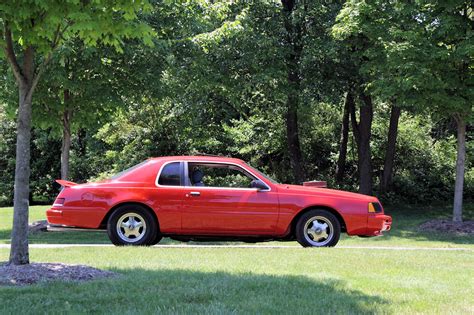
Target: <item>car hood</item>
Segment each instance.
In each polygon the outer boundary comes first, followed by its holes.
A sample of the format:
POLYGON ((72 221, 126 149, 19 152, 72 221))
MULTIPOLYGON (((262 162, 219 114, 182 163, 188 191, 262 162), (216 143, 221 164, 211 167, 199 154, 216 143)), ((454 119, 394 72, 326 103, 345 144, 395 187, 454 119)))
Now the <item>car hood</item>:
POLYGON ((375 197, 362 194, 333 189, 312 187, 305 186, 299 185, 295 185, 279 184, 278 187, 279 191, 283 192, 286 191, 290 193, 309 195, 316 196, 321 196, 337 198, 352 199, 363 200, 369 202, 378 202, 378 199, 375 197))

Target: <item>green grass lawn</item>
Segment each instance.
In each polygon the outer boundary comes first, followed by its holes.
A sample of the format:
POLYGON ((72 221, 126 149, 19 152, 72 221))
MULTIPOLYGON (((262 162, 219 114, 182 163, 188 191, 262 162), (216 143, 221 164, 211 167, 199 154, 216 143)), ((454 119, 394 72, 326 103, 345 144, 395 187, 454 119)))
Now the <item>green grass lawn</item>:
MULTIPOLYGON (((390 211, 394 218, 393 231, 384 237, 368 239, 343 237, 339 246, 367 246, 414 247, 420 250, 387 250, 348 248, 303 249, 291 241, 295 248, 182 248, 80 247, 56 249, 31 249, 31 261, 85 264, 117 272, 119 277, 85 283, 45 283, 23 288, 0 287, 0 313, 42 313, 46 312, 99 313, 241 313, 305 313, 310 314, 345 313, 430 313, 474 314, 474 237, 417 233, 417 224, 434 217, 449 216, 449 207, 438 207, 431 209, 399 208, 390 211), (469 249, 465 251, 423 250, 424 247, 460 247, 469 249)), ((55 232, 30 235, 31 243, 109 243, 104 233, 55 232)), ((11 209, 3 208, 0 212, 0 242, 8 244, 11 222, 11 209)), ((32 220, 44 217, 44 207, 32 207, 32 220)), ((0 261, 8 260, 8 249, 0 249, 0 261)), ((474 204, 466 207, 466 216, 472 218, 474 204)))
MULTIPOLYGON (((430 208, 423 208, 403 206, 403 207, 388 208, 387 213, 393 216, 393 223, 392 230, 381 237, 368 238, 348 237, 344 234, 339 242, 339 246, 383 246, 424 247, 457 247, 470 248, 474 249, 474 236, 460 236, 438 233, 421 233, 417 229, 420 224, 430 219, 437 218, 449 218, 451 214, 451 206, 438 206, 430 208)), ((35 244, 111 244, 105 232, 77 232, 69 231, 67 232, 58 232, 36 233, 29 235, 30 243, 35 244)), ((5 244, 10 242, 10 238, 12 222, 12 208, 0 208, 0 244, 5 244)), ((30 220, 31 222, 45 218, 45 212, 48 206, 32 206, 30 209, 30 220)), ((474 220, 474 203, 470 203, 465 206, 464 217, 470 220, 474 220)), ((299 246, 296 242, 272 242, 272 244, 281 244, 299 246)), ((162 243, 166 244, 171 243, 177 243, 165 238, 162 243)), ((266 245, 269 243, 259 243, 266 245)))

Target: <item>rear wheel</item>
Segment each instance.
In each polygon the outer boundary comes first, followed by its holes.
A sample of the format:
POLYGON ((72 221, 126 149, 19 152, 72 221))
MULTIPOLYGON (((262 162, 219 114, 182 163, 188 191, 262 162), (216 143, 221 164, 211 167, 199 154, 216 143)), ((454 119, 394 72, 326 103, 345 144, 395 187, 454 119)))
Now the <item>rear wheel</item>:
POLYGON ((112 243, 116 245, 153 245, 155 241, 159 241, 158 225, 155 219, 149 211, 144 206, 133 204, 128 205, 124 205, 117 208, 110 217, 107 224, 107 229, 108 235, 112 243))
POLYGON ((297 240, 303 247, 331 247, 336 245, 339 241, 341 228, 338 219, 333 214, 326 210, 310 210, 302 215, 299 219, 296 225, 296 230, 295 232, 297 240))

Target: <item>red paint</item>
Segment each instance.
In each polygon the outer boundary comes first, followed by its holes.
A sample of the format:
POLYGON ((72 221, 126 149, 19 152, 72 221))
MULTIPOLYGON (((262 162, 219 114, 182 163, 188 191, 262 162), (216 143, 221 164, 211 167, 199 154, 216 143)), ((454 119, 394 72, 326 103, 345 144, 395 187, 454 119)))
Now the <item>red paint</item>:
POLYGON ((65 180, 57 180, 55 181, 61 185, 61 186, 65 187, 69 187, 77 185, 77 183, 72 182, 65 180))
POLYGON ((48 221, 52 224, 89 228, 97 228, 104 227, 106 216, 113 208, 121 204, 130 202, 144 204, 153 211, 158 220, 161 233, 165 235, 183 235, 250 236, 260 236, 270 238, 283 238, 289 236, 292 220, 300 213, 309 208, 326 208, 336 213, 342 218, 347 234, 376 236, 381 234, 384 229, 389 231, 392 221, 391 217, 380 213, 368 213, 368 202, 379 202, 375 197, 318 187, 276 184, 253 171, 250 167, 241 160, 232 158, 201 156, 154 157, 121 177, 96 183, 77 184, 65 181, 58 181, 64 188, 57 197, 66 199, 63 205, 55 205, 47 211, 48 221), (241 189, 188 186, 157 186, 156 181, 158 173, 164 164, 173 161, 192 162, 229 163, 240 167, 254 175, 268 186, 269 190, 260 191, 255 188, 245 188, 241 189))

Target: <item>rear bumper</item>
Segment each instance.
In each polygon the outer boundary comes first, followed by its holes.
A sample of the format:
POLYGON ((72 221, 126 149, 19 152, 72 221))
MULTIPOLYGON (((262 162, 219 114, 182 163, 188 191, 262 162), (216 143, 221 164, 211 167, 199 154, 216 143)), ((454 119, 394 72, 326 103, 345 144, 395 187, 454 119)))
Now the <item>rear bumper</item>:
POLYGON ((63 215, 63 211, 61 210, 53 209, 51 208, 47 210, 46 213, 47 220, 49 224, 55 224, 62 225, 64 220, 63 215))
POLYGON ((382 235, 383 232, 388 231, 391 229, 392 222, 392 218, 390 216, 382 214, 369 214, 368 218, 367 231, 366 235, 369 236, 377 236, 382 235))
POLYGON ((68 207, 57 207, 53 206, 53 207, 47 210, 46 213, 47 220, 50 225, 56 225, 94 229, 99 228, 101 222, 105 216, 106 212, 102 209, 98 208, 90 208, 68 207))

